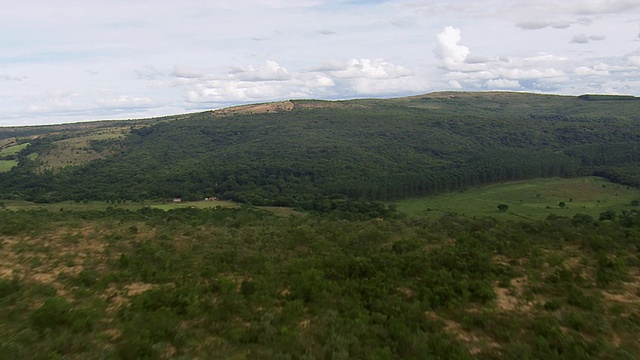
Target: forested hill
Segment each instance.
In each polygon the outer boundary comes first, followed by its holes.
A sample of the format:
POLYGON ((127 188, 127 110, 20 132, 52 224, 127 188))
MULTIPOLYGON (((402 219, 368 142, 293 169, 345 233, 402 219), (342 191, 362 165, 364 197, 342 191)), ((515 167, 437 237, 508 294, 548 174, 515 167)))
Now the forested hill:
POLYGON ((640 185, 640 103, 639 98, 589 95, 577 97, 498 92, 467 93, 448 92, 394 99, 371 99, 333 102, 304 100, 246 106, 182 116, 162 121, 131 122, 129 127, 117 122, 119 134, 93 135, 85 129, 60 131, 28 138, 15 138, 16 143, 29 141, 29 145, 13 156, 19 165, 0 175, 0 198, 22 198, 39 201, 99 199, 200 198, 215 196, 254 204, 294 205, 325 197, 385 200, 462 189, 477 185, 525 178, 598 174, 628 185, 640 185), (67 164, 52 161, 66 148, 67 164), (83 161, 73 161, 74 154, 92 154, 83 161), (67 151, 74 141, 78 150, 67 151))

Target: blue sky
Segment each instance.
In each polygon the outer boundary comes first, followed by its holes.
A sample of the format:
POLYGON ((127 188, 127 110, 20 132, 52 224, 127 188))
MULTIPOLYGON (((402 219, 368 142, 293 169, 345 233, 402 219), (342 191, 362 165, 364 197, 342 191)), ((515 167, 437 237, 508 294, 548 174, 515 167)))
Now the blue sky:
POLYGON ((640 0, 590 0, 553 2, 537 0, 442 1, 400 0, 288 0, 153 0, 5 0, 0 17, 0 126, 43 124, 96 120, 149 117, 220 108, 240 104, 302 98, 335 99, 400 96, 447 90, 474 91, 497 90, 524 91, 559 94, 608 93, 640 95, 640 0))

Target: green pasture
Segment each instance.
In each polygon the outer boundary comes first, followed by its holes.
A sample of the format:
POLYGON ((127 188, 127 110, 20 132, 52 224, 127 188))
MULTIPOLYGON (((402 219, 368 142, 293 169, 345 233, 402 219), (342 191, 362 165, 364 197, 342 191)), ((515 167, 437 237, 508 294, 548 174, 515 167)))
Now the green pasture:
POLYGON ((226 208, 239 206, 235 203, 230 201, 192 201, 194 202, 185 201, 180 203, 151 201, 137 202, 129 202, 111 203, 103 201, 76 202, 70 201, 43 204, 17 200, 2 200, 6 208, 14 211, 25 210, 39 210, 58 211, 62 210, 75 211, 104 211, 108 208, 124 209, 134 211, 142 208, 146 206, 167 211, 168 210, 182 208, 212 208, 220 206, 226 208))
POLYGON ((170 202, 149 204, 150 207, 167 211, 167 210, 183 208, 197 208, 201 209, 206 208, 213 208, 218 207, 229 208, 238 206, 235 202, 229 201, 216 200, 214 201, 185 201, 176 203, 170 202))
MULTIPOLYGON (((13 200, 0 200, 0 204, 4 204, 5 208, 13 211, 28 210, 69 211, 105 211, 109 208, 122 209, 133 211, 138 210, 146 206, 152 208, 166 211, 174 209, 187 208, 196 208, 200 209, 221 207, 222 208, 230 208, 237 207, 240 205, 232 201, 217 200, 213 201, 184 201, 175 203, 170 201, 162 202, 155 201, 135 202, 123 202, 114 204, 102 201, 78 202, 68 201, 56 203, 44 204, 40 204, 27 201, 13 200)), ((304 214, 289 207, 263 206, 258 206, 257 208, 268 211, 280 216, 300 215, 304 214)))
POLYGON ((524 219, 541 220, 552 214, 571 217, 577 213, 588 214, 597 219, 600 213, 611 210, 616 211, 634 209, 630 204, 634 200, 640 200, 640 190, 613 183, 598 177, 582 177, 567 179, 562 178, 542 179, 505 183, 470 189, 464 191, 427 197, 403 200, 396 203, 397 209, 410 216, 424 216, 436 218, 445 213, 456 213, 471 217, 492 216, 498 218, 515 220, 524 219), (498 204, 505 204, 509 207, 507 211, 502 212, 498 210, 498 204), (564 202, 564 208, 559 205, 564 202))
POLYGON ((0 157, 14 155, 16 154, 29 145, 29 143, 23 143, 23 144, 11 146, 3 149, 0 149, 0 157))
POLYGON ((14 160, 0 160, 0 172, 6 172, 12 169, 14 166, 18 165, 18 161, 14 160))

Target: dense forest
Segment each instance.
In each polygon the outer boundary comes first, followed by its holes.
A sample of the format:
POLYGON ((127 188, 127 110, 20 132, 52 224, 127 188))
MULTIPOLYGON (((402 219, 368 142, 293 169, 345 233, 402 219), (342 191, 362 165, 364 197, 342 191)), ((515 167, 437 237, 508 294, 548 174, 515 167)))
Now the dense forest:
POLYGON ((414 97, 382 100, 357 100, 337 102, 293 100, 290 106, 256 106, 233 110, 191 114, 156 122, 132 123, 125 137, 90 140, 85 147, 97 153, 111 149, 107 156, 78 165, 50 168, 40 160, 45 154, 56 153, 56 144, 72 139, 79 132, 58 130, 30 138, 29 145, 15 156, 20 165, 0 175, 0 198, 19 198, 43 202, 66 200, 133 200, 169 198, 200 199, 213 196, 251 204, 274 205, 303 205, 321 198, 344 198, 364 200, 389 200, 463 189, 484 184, 539 177, 588 175, 596 174, 627 185, 639 186, 640 102, 628 97, 586 95, 577 97, 508 93, 437 93, 414 97))
POLYGON ((1 263, 0 268, 0 359, 34 358, 131 359, 177 358, 237 359, 516 359, 636 359, 640 352, 640 287, 640 213, 604 213, 597 219, 581 214, 532 222, 501 222, 493 218, 469 219, 447 214, 437 221, 403 217, 388 208, 384 219, 373 213, 346 211, 316 215, 282 217, 250 208, 164 211, 145 208, 135 212, 113 209, 103 212, 25 212, 1 211, 0 216, 1 263))

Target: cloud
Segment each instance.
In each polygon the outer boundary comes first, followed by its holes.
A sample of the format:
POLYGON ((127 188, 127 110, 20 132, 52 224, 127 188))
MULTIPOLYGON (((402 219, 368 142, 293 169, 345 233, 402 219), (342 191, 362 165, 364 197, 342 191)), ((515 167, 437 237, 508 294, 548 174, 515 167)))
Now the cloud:
POLYGON ((601 41, 605 39, 607 37, 600 35, 587 35, 583 33, 582 34, 578 34, 574 36, 570 42, 570 43, 577 44, 585 44, 590 42, 591 41, 601 41))
POLYGON ((193 85, 188 88, 186 92, 186 98, 189 103, 218 103, 222 104, 237 103, 241 103, 281 99, 291 92, 283 84, 271 81, 253 81, 249 82, 236 80, 210 80, 202 83, 193 85))
POLYGON ((629 56, 627 59, 628 63, 633 66, 640 67, 640 56, 629 56))
POLYGON ((572 70, 572 74, 579 76, 609 76, 610 72, 606 70, 602 69, 598 69, 597 67, 592 67, 580 66, 572 70))
POLYGON ((52 111, 69 110, 79 106, 80 102, 80 94, 76 92, 64 90, 58 90, 54 91, 49 91, 22 96, 17 100, 21 103, 26 104, 26 111, 29 113, 44 113, 52 111))
POLYGON ((352 59, 344 63, 338 65, 328 72, 332 77, 339 78, 359 78, 382 79, 386 79, 397 78, 411 75, 411 72, 407 69, 401 66, 397 66, 384 59, 352 59))
POLYGON ((97 103, 104 108, 119 109, 142 108, 147 107, 153 104, 153 102, 150 98, 146 97, 142 97, 125 95, 121 95, 114 98, 105 98, 97 99, 97 103))
POLYGON ((271 60, 267 60, 262 66, 256 67, 250 65, 245 68, 233 68, 228 74, 234 79, 245 81, 281 81, 290 79, 291 77, 287 70, 275 61, 271 60))
POLYGON ((636 0, 584 0, 575 2, 573 10, 576 14, 585 15, 613 14, 630 12, 640 7, 640 3, 636 0))
POLYGON ((480 89, 484 88, 499 89, 536 89, 540 87, 548 87, 550 83, 558 83, 567 80, 567 75, 563 70, 556 68, 556 65, 564 63, 568 58, 545 53, 524 57, 518 57, 499 55, 494 57, 480 56, 475 54, 466 46, 460 44, 462 39, 460 30, 452 27, 446 27, 444 31, 438 34, 434 53, 441 62, 441 66, 445 71, 442 78, 449 86, 456 89, 465 88, 480 89))
POLYGON ((0 74, 0 80, 9 81, 13 81, 20 82, 28 79, 28 77, 26 76, 11 76, 7 74, 0 74))
POLYGON ((173 70, 172 75, 178 78, 189 79, 195 79, 200 78, 204 76, 201 72, 191 69, 189 69, 181 65, 176 65, 173 70))
POLYGON ((156 69, 154 65, 147 64, 135 70, 134 71, 134 72, 139 79, 148 80, 156 80, 157 78, 164 77, 164 74, 156 69))
POLYGON ((469 55, 470 51, 468 47, 463 45, 459 45, 461 38, 461 33, 459 29, 449 26, 447 26, 442 32, 437 35, 437 44, 434 52, 437 58, 441 60, 444 67, 448 69, 455 69, 465 62, 466 57, 469 55))
POLYGON ((571 27, 571 22, 563 20, 555 21, 538 21, 535 20, 531 21, 523 21, 516 24, 516 27, 526 30, 537 30, 546 28, 561 29, 565 29, 571 27))
POLYGON ((491 79, 486 82, 487 87, 493 89, 517 89, 521 88, 521 86, 520 82, 516 80, 498 79, 491 79))
POLYGON ((335 31, 327 29, 322 29, 324 30, 320 30, 319 33, 323 35, 335 35, 336 33, 335 31))
POLYGON ((320 98, 339 98, 362 95, 392 94, 398 91, 421 91, 425 90, 424 81, 416 78, 411 71, 402 66, 394 64, 385 59, 371 59, 363 58, 344 61, 330 61, 320 66, 307 69, 298 69, 290 71, 274 60, 268 60, 259 66, 249 65, 245 67, 232 69, 226 76, 220 76, 214 73, 209 73, 199 77, 177 77, 182 73, 174 71, 177 80, 173 85, 184 89, 186 102, 193 104, 224 104, 279 100, 285 98, 315 97, 320 98))

